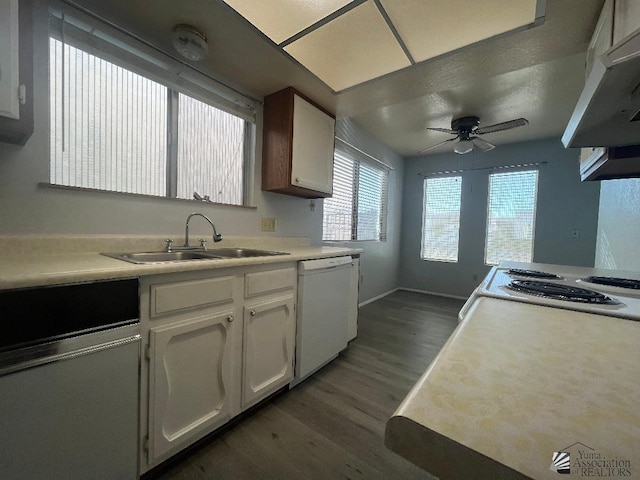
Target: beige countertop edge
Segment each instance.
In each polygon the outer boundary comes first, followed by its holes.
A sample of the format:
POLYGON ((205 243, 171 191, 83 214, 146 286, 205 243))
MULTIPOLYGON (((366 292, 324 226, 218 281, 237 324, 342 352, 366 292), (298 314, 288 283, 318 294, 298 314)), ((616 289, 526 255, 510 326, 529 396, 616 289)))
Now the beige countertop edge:
POLYGON ((150 264, 135 264, 93 253, 5 256, 0 257, 0 290, 112 279, 144 276, 160 274, 228 268, 253 265, 274 264, 347 255, 358 255, 362 253, 362 249, 338 247, 305 247, 278 249, 289 255, 235 259, 219 259, 150 264))
POLYGON ((399 454, 419 467, 440 478, 447 479, 462 479, 479 478, 509 480, 529 480, 530 478, 476 451, 458 443, 402 415, 396 414, 387 422, 385 433, 385 446, 391 450, 399 454))

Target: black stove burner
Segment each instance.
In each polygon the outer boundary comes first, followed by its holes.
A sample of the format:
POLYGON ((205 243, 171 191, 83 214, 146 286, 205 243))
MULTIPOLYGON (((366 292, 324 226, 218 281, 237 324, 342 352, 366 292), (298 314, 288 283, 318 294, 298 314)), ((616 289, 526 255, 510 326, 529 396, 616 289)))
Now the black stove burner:
POLYGON ((598 292, 581 288, 556 283, 528 280, 513 280, 510 284, 506 285, 508 289, 522 293, 553 299, 566 301, 595 304, 615 304, 616 301, 598 292))
POLYGON ((594 276, 590 276, 583 279, 583 281, 602 285, 614 286, 616 287, 632 289, 640 290, 640 280, 626 279, 622 278, 608 277, 594 276))
POLYGON ((537 278, 546 279, 561 279, 561 277, 557 275, 549 273, 538 271, 532 270, 518 269, 512 268, 506 272, 511 275, 515 275, 523 277, 537 278))

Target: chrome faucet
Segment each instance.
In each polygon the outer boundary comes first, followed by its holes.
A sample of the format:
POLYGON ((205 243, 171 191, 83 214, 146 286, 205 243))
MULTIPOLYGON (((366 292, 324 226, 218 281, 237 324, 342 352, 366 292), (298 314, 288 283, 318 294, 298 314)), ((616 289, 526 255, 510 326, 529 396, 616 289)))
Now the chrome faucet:
POLYGON ((185 242, 184 247, 189 247, 189 223, 190 219, 194 216, 199 216, 203 218, 212 226, 213 230, 213 242, 220 242, 222 239, 222 235, 218 233, 215 226, 211 220, 205 215, 200 213, 194 212, 187 217, 185 229, 185 242))

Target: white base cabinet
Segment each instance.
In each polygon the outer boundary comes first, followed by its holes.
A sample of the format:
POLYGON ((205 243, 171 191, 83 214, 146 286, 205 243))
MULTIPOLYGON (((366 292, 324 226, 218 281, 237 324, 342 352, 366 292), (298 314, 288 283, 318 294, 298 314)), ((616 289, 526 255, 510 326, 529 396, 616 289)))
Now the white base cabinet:
POLYGON ((295 263, 279 264, 277 268, 268 265, 150 276, 141 278, 141 323, 144 359, 141 375, 141 473, 146 472, 222 425, 238 414, 292 381, 295 343, 295 305, 297 278, 295 263))
POLYGON ((246 408, 291 382, 293 375, 295 328, 294 298, 292 294, 285 297, 244 308, 244 344, 243 363, 244 367, 242 401, 242 407, 246 408))
POLYGON ((295 313, 295 299, 297 280, 297 271, 294 265, 270 270, 245 273, 244 289, 245 301, 243 320, 244 339, 243 344, 243 365, 242 408, 248 408, 275 391, 291 382, 293 378, 295 336, 296 332, 295 313))

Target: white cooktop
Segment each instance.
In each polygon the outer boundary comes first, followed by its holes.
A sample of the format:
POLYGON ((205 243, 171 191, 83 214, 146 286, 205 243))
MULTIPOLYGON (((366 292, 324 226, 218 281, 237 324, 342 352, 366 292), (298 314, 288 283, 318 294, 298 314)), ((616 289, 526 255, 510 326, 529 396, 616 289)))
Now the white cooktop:
MULTIPOLYGON (((474 299, 480 296, 484 296, 552 307, 631 319, 640 320, 640 290, 609 286, 592 283, 585 280, 589 276, 611 277, 640 280, 640 272, 633 272, 547 264, 514 262, 502 262, 499 266, 493 267, 485 279, 472 294, 465 307, 470 306, 474 299), (559 299, 547 298, 511 290, 507 286, 514 280, 530 280, 546 282, 595 291, 613 299, 613 304, 601 304, 574 302, 559 299), (510 269, 533 270, 557 275, 561 278, 548 279, 544 278, 529 278, 508 273, 510 269)), ((460 313, 462 319, 465 308, 460 313)))

